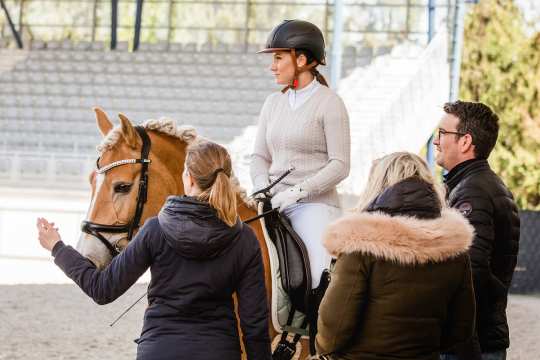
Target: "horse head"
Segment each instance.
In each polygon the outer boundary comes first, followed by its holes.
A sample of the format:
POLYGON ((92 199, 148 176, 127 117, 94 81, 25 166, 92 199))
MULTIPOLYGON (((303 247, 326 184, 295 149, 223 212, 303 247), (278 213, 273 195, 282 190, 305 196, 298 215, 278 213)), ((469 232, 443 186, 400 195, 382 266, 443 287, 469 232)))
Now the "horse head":
POLYGON ((137 129, 125 115, 119 114, 120 125, 115 128, 103 110, 95 108, 97 126, 104 138, 98 147, 99 155, 95 170, 90 174, 89 181, 92 189, 90 206, 86 218, 82 225, 83 230, 76 249, 99 268, 103 268, 110 263, 116 252, 126 247, 131 237, 148 217, 156 216, 167 196, 184 194, 181 178, 184 164, 185 152, 188 142, 196 136, 192 127, 177 128, 175 122, 167 119, 149 120, 137 129))

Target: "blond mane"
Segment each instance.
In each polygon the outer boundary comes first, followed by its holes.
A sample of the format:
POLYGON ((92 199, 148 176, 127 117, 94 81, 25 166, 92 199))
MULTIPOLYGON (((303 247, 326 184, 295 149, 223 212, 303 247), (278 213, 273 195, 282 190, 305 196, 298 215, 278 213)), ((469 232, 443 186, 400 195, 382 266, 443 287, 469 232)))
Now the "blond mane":
MULTIPOLYGON (((195 128, 190 125, 182 125, 178 126, 175 120, 163 117, 158 119, 150 119, 145 121, 140 125, 147 130, 151 130, 177 138, 189 144, 197 138, 201 138, 197 133, 195 128)), ((118 142, 121 137, 121 126, 117 125, 106 135, 97 147, 97 150, 101 156, 104 152, 112 149, 118 142)), ((256 202, 248 196, 246 190, 241 186, 237 177, 234 174, 231 180, 237 191, 240 197, 249 208, 256 210, 257 208, 256 202)))
MULTIPOLYGON (((175 137, 189 144, 198 136, 194 127, 189 125, 185 125, 177 126, 176 121, 172 119, 163 117, 159 119, 151 119, 144 121, 141 125, 144 129, 157 131, 158 132, 175 137)), ((104 152, 113 148, 115 144, 117 144, 121 136, 121 126, 117 125, 104 137, 101 143, 97 146, 97 150, 101 156, 104 152)))
POLYGON ((258 205, 256 201, 248 196, 247 192, 245 188, 240 185, 238 178, 234 174, 233 172, 231 179, 231 181, 241 199, 246 205, 249 208, 256 211, 258 210, 258 205))

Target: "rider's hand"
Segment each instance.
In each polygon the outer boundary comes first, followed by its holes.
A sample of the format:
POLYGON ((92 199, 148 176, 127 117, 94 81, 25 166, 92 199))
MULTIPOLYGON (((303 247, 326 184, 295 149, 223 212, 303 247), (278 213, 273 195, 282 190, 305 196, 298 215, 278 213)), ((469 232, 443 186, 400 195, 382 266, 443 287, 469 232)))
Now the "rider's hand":
POLYGON ((38 235, 39 241, 42 247, 50 251, 51 251, 57 242, 61 240, 60 236, 58 232, 58 228, 54 228, 54 223, 49 223, 46 219, 42 218, 38 218, 37 223, 38 235))
POLYGON ((287 207, 297 202, 308 194, 299 187, 295 186, 284 191, 280 192, 273 196, 271 200, 272 208, 277 208, 283 211, 287 207))
POLYGON ((263 193, 259 193, 253 197, 255 200, 260 201, 264 201, 262 200, 266 199, 266 195, 263 193))
MULTIPOLYGON (((270 183, 269 183, 268 179, 263 179, 256 182, 253 187, 253 193, 255 193, 259 191, 268 187, 270 183)), ((253 197, 255 200, 260 201, 264 200, 267 196, 266 197, 266 193, 259 193, 253 197)))

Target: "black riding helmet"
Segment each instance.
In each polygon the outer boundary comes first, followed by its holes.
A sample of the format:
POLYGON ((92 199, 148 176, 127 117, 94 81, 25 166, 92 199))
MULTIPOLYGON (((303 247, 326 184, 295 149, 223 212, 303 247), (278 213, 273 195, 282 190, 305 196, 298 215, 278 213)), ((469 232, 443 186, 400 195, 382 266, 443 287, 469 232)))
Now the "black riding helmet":
POLYGON ((291 83, 281 91, 286 92, 289 88, 296 89, 298 86, 298 76, 301 72, 310 71, 322 85, 328 86, 326 79, 316 70, 317 64, 325 65, 325 46, 323 34, 317 26, 309 22, 300 20, 285 20, 273 29, 268 38, 265 48, 257 53, 272 53, 278 51, 289 51, 292 57, 295 70, 295 74, 291 83), (308 53, 315 59, 309 64, 299 69, 296 64, 297 50, 300 54, 301 50, 308 53))
POLYGON ((325 44, 323 34, 317 26, 309 22, 300 20, 285 20, 274 28, 268 37, 265 48, 258 53, 267 53, 279 51, 287 51, 292 49, 309 51, 317 62, 322 65, 326 65, 325 56, 325 44))

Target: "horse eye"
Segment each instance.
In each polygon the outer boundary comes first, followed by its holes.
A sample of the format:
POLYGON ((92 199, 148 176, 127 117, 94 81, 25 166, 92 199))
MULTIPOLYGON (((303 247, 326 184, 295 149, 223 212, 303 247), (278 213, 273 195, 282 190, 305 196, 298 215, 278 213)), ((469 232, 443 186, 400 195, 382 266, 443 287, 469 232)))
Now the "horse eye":
POLYGON ((117 193, 127 193, 130 191, 132 184, 128 183, 119 183, 114 185, 114 192, 117 193))

